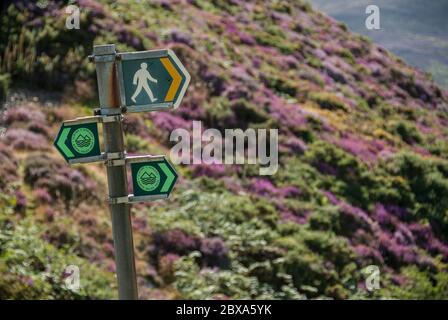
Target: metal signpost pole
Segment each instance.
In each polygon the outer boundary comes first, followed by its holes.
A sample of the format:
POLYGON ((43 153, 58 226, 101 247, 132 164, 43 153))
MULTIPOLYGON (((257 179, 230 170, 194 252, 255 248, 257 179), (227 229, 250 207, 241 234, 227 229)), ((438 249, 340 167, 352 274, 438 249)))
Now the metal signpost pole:
MULTIPOLYGON (((119 295, 119 299, 127 300, 138 299, 134 254, 133 239, 130 215, 129 203, 116 203, 110 202, 109 206, 111 214, 113 235, 115 252, 116 270, 118 281, 119 295)), ((93 54, 96 64, 100 109, 102 114, 109 112, 116 108, 116 114, 121 114, 120 107, 120 100, 117 80, 116 57, 115 45, 106 45, 94 46, 93 50, 93 54)), ((126 166, 123 161, 123 165, 119 165, 107 166, 109 198, 115 199, 128 196, 128 188, 126 166)), ((122 125, 121 121, 103 123, 105 153, 119 153, 125 156, 122 125)))

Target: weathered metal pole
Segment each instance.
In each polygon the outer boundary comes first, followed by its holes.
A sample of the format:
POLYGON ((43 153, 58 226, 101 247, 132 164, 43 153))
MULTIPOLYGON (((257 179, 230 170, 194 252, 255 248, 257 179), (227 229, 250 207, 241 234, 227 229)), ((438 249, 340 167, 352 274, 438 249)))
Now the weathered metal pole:
MULTIPOLYGON (((119 299, 126 300, 138 299, 138 294, 136 280, 133 240, 129 204, 125 203, 116 203, 110 202, 109 206, 111 214, 113 235, 115 252, 116 270, 118 282, 119 294, 119 299)), ((119 95, 116 62, 116 52, 114 44, 93 46, 93 54, 96 65, 97 80, 98 86, 100 109, 102 114, 121 114, 120 109, 120 99, 119 95)), ((128 187, 126 169, 124 162, 123 165, 107 166, 109 198, 112 199, 128 196, 128 187)), ((124 159, 124 144, 122 124, 121 121, 103 123, 105 153, 118 153, 122 154, 124 159)))

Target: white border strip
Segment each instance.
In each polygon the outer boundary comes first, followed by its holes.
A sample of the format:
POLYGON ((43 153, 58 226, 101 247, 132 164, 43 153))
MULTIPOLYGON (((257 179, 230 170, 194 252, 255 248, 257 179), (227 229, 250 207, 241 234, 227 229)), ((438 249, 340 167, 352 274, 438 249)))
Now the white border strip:
POLYGON ((186 91, 191 79, 191 77, 189 73, 175 54, 171 49, 167 49, 168 54, 173 60, 177 65, 177 66, 182 72, 185 76, 185 81, 179 93, 175 103, 173 104, 173 108, 176 109, 178 108, 183 97, 186 91))

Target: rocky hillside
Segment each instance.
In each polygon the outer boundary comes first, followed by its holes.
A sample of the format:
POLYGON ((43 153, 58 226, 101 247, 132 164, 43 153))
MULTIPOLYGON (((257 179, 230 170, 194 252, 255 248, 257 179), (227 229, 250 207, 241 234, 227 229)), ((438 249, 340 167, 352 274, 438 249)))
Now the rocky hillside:
POLYGON ((67 1, 18 1, 4 5, 0 25, 0 91, 6 99, 1 121, 4 129, 0 144, 0 298, 116 298, 111 224, 105 201, 107 185, 103 164, 68 166, 51 145, 61 121, 90 114, 97 104, 95 67, 87 58, 94 44, 116 43, 120 52, 168 47, 177 53, 193 78, 179 110, 126 116, 126 143, 129 153, 169 154, 171 130, 178 128, 191 129, 193 119, 210 128, 279 128, 279 170, 274 176, 259 176, 257 165, 193 165, 175 166, 181 177, 169 200, 132 206, 139 289, 141 298, 286 299, 313 298, 448 298, 448 92, 441 90, 427 76, 366 39, 349 33, 345 26, 321 14, 302 1, 185 0, 171 1, 108 1, 78 0, 81 18, 80 30, 65 29, 67 1), (381 289, 371 292, 365 290, 365 266, 377 265, 381 273, 381 289), (63 281, 68 264, 80 267, 81 291, 68 291, 63 281))

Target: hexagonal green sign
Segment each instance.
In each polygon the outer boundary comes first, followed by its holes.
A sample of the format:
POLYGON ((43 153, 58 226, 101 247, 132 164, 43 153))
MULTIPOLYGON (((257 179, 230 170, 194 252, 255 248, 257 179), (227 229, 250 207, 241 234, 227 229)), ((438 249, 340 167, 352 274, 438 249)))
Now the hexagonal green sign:
POLYGON ((119 80, 122 105, 127 107, 128 112, 133 112, 159 110, 167 109, 172 107, 177 108, 182 100, 190 80, 190 76, 175 54, 171 50, 165 49, 163 50, 158 50, 124 53, 119 53, 118 76, 119 80))
POLYGON ((143 162, 130 163, 131 168, 133 188, 134 196, 164 195, 168 197, 176 182, 178 177, 177 173, 168 161, 164 158, 159 158, 161 159, 143 162))
POLYGON ((101 152, 99 144, 99 139, 97 123, 87 123, 70 125, 63 123, 54 142, 54 145, 68 163, 69 162, 100 156, 101 152))

